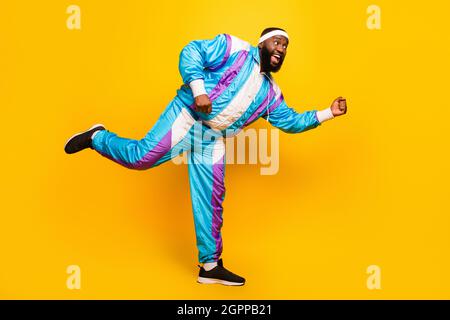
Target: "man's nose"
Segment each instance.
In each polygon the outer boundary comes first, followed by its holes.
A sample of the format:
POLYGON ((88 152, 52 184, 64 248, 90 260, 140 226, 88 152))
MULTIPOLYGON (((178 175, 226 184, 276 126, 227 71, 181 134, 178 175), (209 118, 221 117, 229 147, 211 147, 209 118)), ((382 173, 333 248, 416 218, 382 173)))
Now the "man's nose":
POLYGON ((276 51, 277 51, 282 54, 284 55, 286 52, 286 50, 283 45, 280 44, 276 46, 276 51))

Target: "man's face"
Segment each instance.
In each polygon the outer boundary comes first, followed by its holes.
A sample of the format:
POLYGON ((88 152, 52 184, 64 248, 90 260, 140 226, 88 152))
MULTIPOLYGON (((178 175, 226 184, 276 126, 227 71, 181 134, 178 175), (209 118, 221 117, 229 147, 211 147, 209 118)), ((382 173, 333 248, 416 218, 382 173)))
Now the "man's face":
POLYGON ((262 71, 275 72, 279 71, 282 65, 287 52, 288 43, 289 43, 288 39, 283 36, 274 36, 267 39, 259 45, 261 52, 261 59, 262 71))

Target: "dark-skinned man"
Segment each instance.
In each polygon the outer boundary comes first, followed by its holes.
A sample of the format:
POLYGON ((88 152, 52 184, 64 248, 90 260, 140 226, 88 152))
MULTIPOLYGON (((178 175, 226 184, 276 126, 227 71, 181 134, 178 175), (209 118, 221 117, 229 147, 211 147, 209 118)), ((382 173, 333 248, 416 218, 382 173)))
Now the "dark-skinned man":
MULTIPOLYGON (((184 83, 178 91, 176 96, 168 105, 150 131, 140 140, 124 138, 105 129, 104 125, 96 125, 85 131, 72 136, 65 145, 65 152, 71 154, 87 148, 93 149, 105 157, 127 168, 139 170, 149 169, 159 165, 186 151, 189 159, 188 166, 191 196, 200 268, 197 280, 200 283, 218 283, 226 285, 244 285, 245 279, 233 273, 224 267, 221 256, 223 248, 221 230, 223 224, 222 205, 225 194, 225 149, 224 138, 234 135, 250 124, 260 118, 266 119, 271 125, 287 133, 298 133, 315 128, 325 121, 345 114, 347 110, 346 100, 341 97, 336 98, 329 108, 298 113, 287 105, 280 89, 272 77, 272 73, 279 71, 283 64, 289 43, 289 37, 285 30, 278 28, 266 28, 262 33, 256 47, 234 36, 227 34, 221 34, 210 40, 193 40, 183 48, 180 55, 179 70, 184 83), (201 134, 195 134, 196 130, 200 130, 201 134)), ((173 194, 174 200, 179 195, 173 194)))

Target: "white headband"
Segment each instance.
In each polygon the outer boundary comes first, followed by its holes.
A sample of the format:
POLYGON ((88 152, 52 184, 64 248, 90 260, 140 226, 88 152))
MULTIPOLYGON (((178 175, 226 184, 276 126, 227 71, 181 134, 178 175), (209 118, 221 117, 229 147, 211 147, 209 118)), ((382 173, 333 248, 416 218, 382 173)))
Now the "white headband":
POLYGON ((283 36, 287 38, 289 40, 288 34, 285 32, 281 30, 274 30, 260 37, 258 44, 262 42, 271 37, 279 35, 279 36, 283 36))

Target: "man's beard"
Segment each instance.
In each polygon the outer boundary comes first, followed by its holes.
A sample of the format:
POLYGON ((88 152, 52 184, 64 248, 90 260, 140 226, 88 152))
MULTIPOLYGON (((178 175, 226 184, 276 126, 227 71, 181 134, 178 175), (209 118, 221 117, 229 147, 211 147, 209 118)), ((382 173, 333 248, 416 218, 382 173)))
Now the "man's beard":
POLYGON ((264 71, 274 72, 275 73, 279 71, 283 63, 284 59, 285 58, 282 58, 277 66, 272 66, 270 62, 271 60, 271 54, 266 47, 263 47, 259 50, 261 50, 261 64, 264 71))

